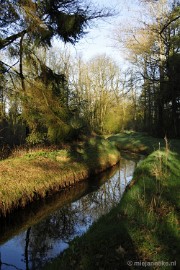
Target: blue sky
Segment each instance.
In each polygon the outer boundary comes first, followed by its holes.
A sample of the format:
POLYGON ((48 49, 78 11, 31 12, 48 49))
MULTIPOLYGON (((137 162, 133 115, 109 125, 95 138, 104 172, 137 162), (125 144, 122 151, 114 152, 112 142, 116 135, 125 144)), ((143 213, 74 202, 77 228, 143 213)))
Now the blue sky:
POLYGON ((70 46, 73 53, 80 55, 86 60, 87 60, 97 55, 106 53, 105 54, 110 56, 117 62, 123 62, 123 55, 112 45, 114 44, 113 37, 113 32, 118 24, 122 21, 126 21, 131 20, 133 10, 137 8, 137 0, 91 0, 92 3, 100 8, 105 7, 109 7, 114 9, 120 13, 116 16, 111 18, 107 18, 102 20, 98 20, 93 23, 90 29, 87 29, 89 33, 85 35, 74 47, 70 46))
POLYGON ((108 18, 96 20, 92 23, 91 27, 87 29, 88 32, 75 46, 62 44, 62 50, 65 47, 69 48, 73 55, 80 55, 84 60, 88 60, 96 55, 105 54, 111 57, 115 60, 118 65, 122 66, 126 66, 127 62, 125 61, 122 53, 114 46, 115 42, 113 39, 113 33, 118 25, 122 22, 126 24, 125 25, 129 23, 129 21, 133 21, 134 11, 138 8, 137 4, 138 0, 89 0, 96 6, 100 9, 104 7, 109 7, 115 10, 118 14, 118 15, 108 18))

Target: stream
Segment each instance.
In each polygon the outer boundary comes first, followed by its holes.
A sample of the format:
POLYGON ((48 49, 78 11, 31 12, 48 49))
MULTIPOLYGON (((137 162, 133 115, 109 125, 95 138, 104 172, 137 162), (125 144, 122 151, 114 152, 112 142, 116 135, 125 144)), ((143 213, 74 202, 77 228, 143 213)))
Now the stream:
POLYGON ((120 200, 127 184, 131 181, 134 170, 141 157, 136 155, 128 154, 124 153, 119 164, 108 170, 83 182, 79 183, 75 186, 54 195, 48 198, 34 203, 23 210, 18 211, 4 220, 0 221, 0 270, 39 270, 50 260, 56 257, 68 247, 70 242, 74 237, 79 236, 86 232, 93 222, 100 218, 103 215, 108 213, 120 200))

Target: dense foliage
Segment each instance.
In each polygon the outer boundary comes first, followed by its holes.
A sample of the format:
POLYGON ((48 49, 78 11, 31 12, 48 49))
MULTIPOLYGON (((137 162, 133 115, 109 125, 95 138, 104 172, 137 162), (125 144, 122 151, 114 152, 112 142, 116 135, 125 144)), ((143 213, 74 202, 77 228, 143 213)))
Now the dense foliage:
POLYGON ((1 78, 0 83, 0 124, 1 140, 2 144, 8 143, 10 145, 23 143, 25 138, 29 135, 27 141, 33 144, 48 141, 52 143, 57 143, 64 138, 73 134, 73 129, 70 124, 72 113, 69 108, 68 97, 67 80, 64 73, 59 70, 56 72, 47 65, 43 58, 38 56, 38 48, 48 49, 52 44, 53 38, 59 39, 64 42, 69 42, 74 44, 85 34, 85 30, 92 20, 98 18, 111 16, 111 13, 106 9, 97 10, 96 8, 81 1, 75 0, 58 1, 54 0, 42 1, 20 0, 0 1, 1 11, 0 24, 1 28, 0 41, 1 56, 0 63, 1 78))
POLYGON ((124 129, 143 130, 157 136, 180 137, 180 110, 179 27, 179 1, 150 1, 142 1, 148 15, 145 22, 141 22, 133 28, 127 29, 117 29, 118 37, 129 55, 128 59, 132 68, 122 72, 117 63, 105 55, 100 55, 86 62, 79 58, 75 58, 69 53, 58 48, 50 48, 54 39, 75 44, 85 33, 85 29, 93 19, 111 16, 111 12, 105 9, 99 10, 78 0, 54 1, 56 0, 38 1, 24 0, 18 1, 11 0, 7 1, 0 1, 1 11, 0 24, 1 28, 0 41, 1 56, 0 60, 0 144, 4 150, 4 145, 15 145, 27 143, 31 145, 39 144, 58 144, 66 140, 73 140, 83 134, 91 133, 104 134, 116 133, 124 129))
POLYGON ((128 58, 134 67, 134 78, 142 81, 141 95, 139 101, 139 105, 141 106, 142 118, 142 128, 152 134, 163 137, 165 134, 170 137, 180 137, 180 64, 180 40, 179 36, 180 26, 180 4, 179 0, 171 1, 158 0, 160 1, 143 1, 147 3, 144 8, 144 12, 146 16, 146 20, 139 22, 138 27, 137 25, 124 30, 124 33, 118 31, 116 37, 122 44, 122 36, 125 35, 123 40, 125 48, 129 50, 129 58, 128 58))

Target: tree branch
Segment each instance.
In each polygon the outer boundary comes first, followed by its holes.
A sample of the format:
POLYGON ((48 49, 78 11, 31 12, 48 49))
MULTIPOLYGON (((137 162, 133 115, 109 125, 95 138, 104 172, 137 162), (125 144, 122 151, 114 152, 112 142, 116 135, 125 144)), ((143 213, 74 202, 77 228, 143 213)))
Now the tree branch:
POLYGON ((164 25, 160 32, 160 36, 166 28, 173 22, 179 19, 180 17, 180 15, 171 20, 166 24, 164 25))
POLYGON ((27 29, 25 30, 24 30, 16 34, 14 34, 4 39, 1 39, 0 42, 0 49, 2 49, 9 45, 17 39, 21 37, 23 37, 21 36, 27 33, 27 29))

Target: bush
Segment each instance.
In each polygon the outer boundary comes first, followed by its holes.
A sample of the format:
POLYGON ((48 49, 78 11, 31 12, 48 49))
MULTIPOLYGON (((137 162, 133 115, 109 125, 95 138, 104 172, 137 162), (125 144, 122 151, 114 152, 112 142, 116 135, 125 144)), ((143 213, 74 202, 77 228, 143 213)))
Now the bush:
POLYGON ((38 145, 36 144, 41 144, 45 142, 46 134, 38 132, 34 132, 34 133, 29 134, 27 138, 26 139, 27 144, 29 144, 31 146, 38 145))

